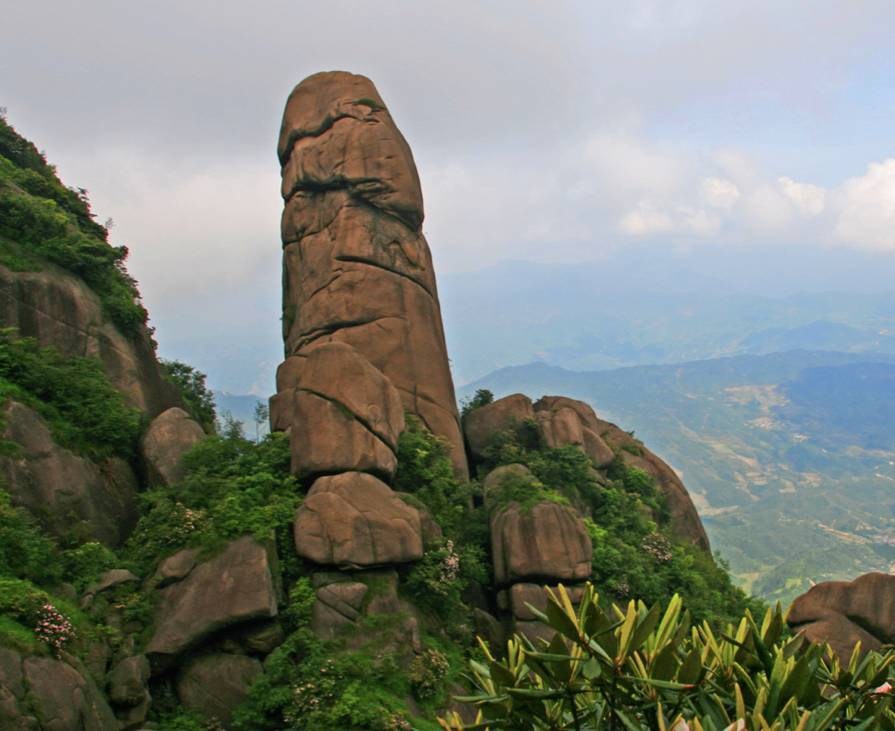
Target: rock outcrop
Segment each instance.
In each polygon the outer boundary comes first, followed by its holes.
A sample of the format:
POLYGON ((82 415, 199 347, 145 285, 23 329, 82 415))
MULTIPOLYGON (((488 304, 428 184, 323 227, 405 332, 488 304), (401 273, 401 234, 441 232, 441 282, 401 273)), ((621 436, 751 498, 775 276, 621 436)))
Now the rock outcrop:
POLYGON ((0 648, 0 728, 11 731, 38 729, 45 731, 119 731, 120 724, 87 670, 72 656, 62 660, 46 657, 24 657, 12 649, 0 648))
POLYGON ((19 446, 17 451, 0 456, 0 474, 14 504, 25 508, 52 534, 63 539, 86 535, 109 546, 120 544, 130 533, 137 521, 137 479, 131 467, 122 459, 112 458, 96 463, 56 444, 44 419, 33 409, 11 400, 2 411, 5 424, 3 437, 19 446))
POLYGON ((189 450, 206 436, 201 426, 179 407, 172 407, 157 416, 150 424, 141 441, 140 449, 146 468, 148 479, 151 485, 172 486, 185 475, 180 461, 189 450))
POLYGON ((111 382, 125 397, 128 403, 153 417, 172 406, 181 405, 181 400, 175 388, 163 378, 147 331, 135 338, 127 338, 105 317, 98 297, 80 278, 54 265, 46 264, 40 272, 17 272, 0 265, 0 326, 16 328, 22 336, 35 338, 42 346, 52 346, 67 356, 95 356, 101 361, 111 382))
POLYGON ((334 342, 313 347, 305 360, 294 396, 294 417, 291 430, 294 472, 305 478, 348 471, 370 472, 389 479, 393 476, 397 463, 396 453, 398 437, 404 428, 404 411, 399 393, 384 375, 351 346, 334 342))
POLYGON ((342 71, 312 75, 295 87, 286 104, 278 147, 285 204, 282 220, 283 264, 283 332, 286 358, 277 373, 277 395, 271 399, 271 426, 285 431, 297 423, 295 392, 313 346, 333 341, 350 345, 391 382, 400 395, 404 408, 417 415, 432 432, 448 440, 457 473, 465 477, 467 470, 430 251, 421 229, 424 213, 418 175, 409 146, 399 132, 371 80, 342 71))
POLYGON ((895 644, 895 575, 873 572, 861 576, 850 582, 842 581, 823 582, 814 586, 795 600, 788 611, 787 621, 793 632, 800 632, 810 641, 818 643, 829 643, 843 662, 847 664, 856 643, 860 642, 863 651, 878 650, 885 644, 895 644))
POLYGON ((181 669, 176 682, 177 694, 183 706, 206 717, 215 719, 225 728, 229 728, 233 712, 246 697, 250 685, 262 672, 262 664, 257 659, 245 656, 222 653, 215 653, 201 656, 191 661, 181 669))
POLYGON ((297 512, 294 525, 295 546, 299 555, 318 564, 351 568, 401 563, 417 560, 423 556, 423 546, 419 511, 406 503, 384 483, 372 475, 356 472, 346 472, 335 476, 318 478, 297 512))
POLYGON ((213 558, 192 568, 183 579, 161 590, 157 613, 154 622, 155 631, 145 650, 155 668, 165 668, 169 661, 184 651, 197 645, 216 631, 241 623, 276 616, 278 607, 268 550, 248 536, 231 542, 224 551, 213 558))

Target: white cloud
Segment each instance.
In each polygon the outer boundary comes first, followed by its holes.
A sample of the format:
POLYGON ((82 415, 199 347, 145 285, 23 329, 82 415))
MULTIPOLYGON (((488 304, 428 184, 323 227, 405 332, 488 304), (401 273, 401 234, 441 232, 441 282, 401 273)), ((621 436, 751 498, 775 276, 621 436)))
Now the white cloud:
POLYGON ((779 177, 777 181, 784 194, 790 199, 800 213, 805 216, 818 216, 824 211, 826 202, 826 191, 817 185, 797 182, 788 177, 779 177))
POLYGON ((845 182, 839 194, 839 214, 835 229, 835 236, 842 242, 864 249, 895 252, 895 159, 890 158, 881 162, 871 163, 863 176, 852 178, 845 182))
POLYGON ((732 182, 728 180, 716 177, 710 177, 703 179, 700 189, 702 199, 708 204, 716 208, 729 209, 736 203, 740 196, 740 192, 737 186, 732 182))
POLYGON ((650 202, 642 201, 633 209, 627 212, 620 220, 618 224, 618 230, 623 233, 634 236, 640 236, 669 233, 675 228, 675 224, 670 215, 650 202))

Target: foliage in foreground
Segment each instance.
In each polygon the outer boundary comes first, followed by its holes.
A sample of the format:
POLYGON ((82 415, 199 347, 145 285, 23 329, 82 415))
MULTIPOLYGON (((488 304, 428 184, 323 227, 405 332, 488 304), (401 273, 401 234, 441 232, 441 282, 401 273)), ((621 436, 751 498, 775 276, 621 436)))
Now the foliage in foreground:
POLYGON ((769 609, 759 624, 748 610, 738 623, 716 633, 706 621, 693 626, 679 596, 672 598, 663 613, 658 604, 649 609, 641 602, 630 601, 625 611, 615 606, 605 610, 591 584, 576 611, 563 586, 555 593, 547 589, 547 611, 535 613, 557 633, 550 643, 538 648, 518 636, 508 643, 506 657, 498 659, 487 650, 485 662, 470 662, 471 678, 478 692, 464 699, 478 707, 478 722, 465 725, 455 713, 440 721, 443 729, 577 729, 691 731, 754 730, 895 729, 891 680, 895 652, 861 654, 858 646, 848 664, 844 666, 829 648, 811 644, 799 636, 787 637, 781 608, 769 609))

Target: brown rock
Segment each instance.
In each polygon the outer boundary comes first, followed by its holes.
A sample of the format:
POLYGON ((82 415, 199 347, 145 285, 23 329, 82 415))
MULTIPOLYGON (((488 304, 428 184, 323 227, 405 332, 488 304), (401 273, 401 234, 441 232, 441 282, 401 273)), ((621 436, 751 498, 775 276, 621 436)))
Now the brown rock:
POLYGON ((534 407, 546 446, 553 448, 569 445, 579 446, 598 468, 608 465, 614 457, 614 453, 610 446, 601 438, 599 422, 593 409, 584 402, 560 396, 544 396, 535 403, 534 407))
POLYGON ((683 483, 671 467, 627 433, 609 422, 599 421, 599 429, 602 437, 621 457, 625 464, 642 470, 653 477, 660 492, 665 496, 667 505, 671 515, 670 525, 673 535, 678 539, 692 544, 707 551, 711 551, 709 541, 697 511, 683 483))
POLYGON ((178 698, 185 707, 202 715, 209 719, 215 719, 225 728, 230 728, 232 715, 235 710, 246 698, 251 684, 263 671, 261 663, 256 659, 241 655, 223 654, 209 654, 197 658, 185 666, 178 675, 176 686, 178 698))
POLYGON ((97 295, 79 278, 58 267, 46 264, 40 272, 15 272, 0 265, 0 326, 16 328, 22 336, 35 338, 42 346, 53 346, 67 356, 95 356, 100 360, 113 385, 123 394, 129 404, 145 412, 152 417, 172 406, 181 404, 181 399, 175 388, 162 377, 148 331, 144 330, 136 337, 126 337, 106 318, 97 295))
POLYGON ((794 631, 801 631, 812 642, 828 642, 843 661, 847 662, 857 641, 861 641, 863 650, 877 650, 884 644, 895 643, 895 575, 873 572, 861 576, 851 582, 839 581, 824 582, 814 586, 795 600, 788 611, 787 622, 794 631))
POLYGON ((23 681, 28 690, 28 701, 32 712, 37 721, 37 728, 47 731, 117 731, 120 725, 100 692, 86 671, 59 660, 41 657, 26 657, 23 662, 23 681))
POLYGON ((494 436, 500 432, 513 428, 525 420, 535 420, 535 415, 531 400, 523 394, 512 394, 474 410, 467 415, 464 420, 464 433, 472 455, 478 459, 482 459, 484 451, 494 436))
POLYGON ((118 545, 130 534, 138 518, 136 504, 137 480, 127 463, 117 457, 98 464, 74 454, 56 444, 43 417, 28 407, 11 400, 4 409, 4 437, 20 446, 18 453, 0 457, 0 476, 15 505, 23 507, 33 514, 46 530, 58 537, 83 540, 83 532, 108 546, 118 545))
POLYGON ((143 654, 126 658, 117 664, 108 675, 108 691, 110 700, 115 706, 132 707, 143 704, 148 698, 147 686, 150 678, 150 666, 147 659, 143 654))
POLYGON ((473 625, 476 636, 488 643, 492 653, 499 653, 504 649, 505 639, 505 634, 504 629, 500 622, 491 614, 478 608, 473 608, 472 613, 473 625))
POLYGON ((491 517, 491 539, 495 581, 498 585, 512 583, 525 579, 548 579, 572 581, 587 579, 591 573, 592 544, 583 522, 574 509, 551 502, 541 502, 527 512, 515 502, 491 517))
POLYGON ((160 591, 161 596, 154 622, 155 632, 145 651, 155 665, 164 666, 166 660, 195 645, 219 629, 242 622, 273 617, 277 614, 277 603, 267 550, 248 536, 231 542, 223 552, 194 568, 183 580, 160 591))
POLYGON ((317 590, 316 600, 312 610, 312 619, 311 626, 316 635, 324 639, 331 639, 343 628, 355 623, 361 616, 363 600, 368 591, 367 585, 360 582, 349 581, 329 584, 317 590))
POLYGON ((182 458, 191 448, 207 436, 201 426, 189 416, 187 412, 177 407, 173 407, 163 412, 152 421, 141 441, 141 453, 147 468, 150 484, 171 486, 184 477, 184 471, 181 465, 182 458))
POLYGON ((348 472, 331 477, 322 477, 317 480, 297 512, 294 527, 296 550, 300 556, 320 564, 347 567, 360 567, 412 561, 421 558, 423 552, 419 512, 399 498, 387 485, 371 475, 357 472, 348 472))
MULTIPOLYGON (((279 144, 285 204, 282 226, 284 249, 283 331, 286 359, 278 374, 278 392, 289 393, 303 376, 302 359, 313 345, 332 341, 353 346, 396 387, 405 409, 417 415, 431 431, 449 441, 457 474, 466 477, 467 470, 429 247, 420 231, 423 213, 419 181, 410 151, 369 79, 342 72, 316 74, 297 86, 287 102, 279 144)), ((300 418, 291 411, 295 402, 278 396, 272 403, 272 426, 285 431, 300 418)))
POLYGON ((184 549, 161 561, 156 570, 154 577, 157 588, 162 588, 170 584, 181 580, 186 577, 189 573, 196 565, 198 558, 199 551, 196 549, 184 549))
POLYGON ((249 654, 255 654, 265 656, 281 645, 286 640, 286 635, 280 622, 276 620, 270 620, 246 625, 235 633, 235 639, 243 651, 249 654))

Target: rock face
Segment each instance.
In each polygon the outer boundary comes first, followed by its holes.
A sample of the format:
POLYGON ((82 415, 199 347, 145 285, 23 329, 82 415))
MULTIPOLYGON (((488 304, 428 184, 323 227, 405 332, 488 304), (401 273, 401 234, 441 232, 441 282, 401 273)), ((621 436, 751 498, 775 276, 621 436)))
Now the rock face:
POLYGON ((859 640, 864 651, 881 649, 881 645, 895 643, 895 575, 874 572, 865 574, 850 582, 840 581, 823 582, 813 587, 794 601, 788 612, 787 621, 794 632, 802 632, 808 640, 818 643, 829 643, 842 660, 847 663, 855 645, 859 640))
POLYGON ((346 472, 335 476, 318 478, 295 515, 294 532, 296 550, 300 556, 320 564, 348 568, 409 562, 422 557, 423 547, 419 512, 399 498, 387 485, 371 475, 357 472, 346 472))
POLYGON ((25 730, 56 731, 119 731, 120 724, 85 668, 72 658, 71 663, 47 657, 23 657, 13 650, 0 647, 0 728, 11 731, 25 730))
POLYGON ((569 445, 579 446, 598 468, 609 464, 614 456, 613 450, 600 435, 601 431, 600 421, 591 407, 584 402, 564 397, 544 396, 533 405, 546 445, 552 448, 569 445))
POLYGON ((109 546, 117 545, 129 535, 138 518, 136 505, 137 479, 129 465, 119 458, 108 459, 99 464, 70 452, 56 444, 43 417, 28 407, 11 400, 4 410, 4 437, 20 446, 18 454, 0 456, 0 474, 14 504, 25 508, 34 515, 46 530, 63 539, 84 533, 109 546))
POLYGON ((157 416, 151 423, 141 441, 141 453, 145 463, 150 483, 156 485, 172 485, 181 479, 184 473, 181 464, 182 458, 192 447, 206 436, 201 426, 189 416, 187 412, 178 407, 172 407, 157 416))
POLYGON ((343 343, 332 342, 314 347, 304 361, 295 395, 294 417, 291 433, 293 471, 305 477, 348 471, 372 472, 388 479, 393 475, 397 464, 396 451, 398 437, 404 428, 404 410, 399 393, 387 378, 352 347, 343 343))
POLYGON ((180 405, 180 398, 174 387, 163 379, 147 332, 134 339, 127 338, 111 323, 105 319, 98 297, 81 279, 55 266, 47 265, 42 272, 15 272, 0 265, 0 326, 16 328, 22 336, 32 337, 44 346, 53 346, 65 355, 98 357, 112 383, 125 397, 129 404, 153 417, 172 406, 180 405))
POLYGON ((176 687, 178 696, 182 704, 188 709, 199 713, 209 719, 214 718, 225 728, 229 728, 232 714, 238 705, 246 698, 250 684, 262 673, 262 664, 256 659, 240 655, 219 653, 201 656, 185 666, 178 675, 176 687))
POLYGON ((192 569, 184 579, 161 590, 158 609, 154 622, 155 632, 146 649, 146 653, 156 666, 163 667, 167 660, 194 646, 217 630, 246 621, 274 617, 277 613, 277 601, 267 549, 250 537, 243 537, 230 543, 222 553, 192 569))
POLYGON ((430 430, 448 441, 457 473, 465 477, 467 468, 447 355, 431 254, 421 229, 424 214, 418 176, 410 150, 369 78, 342 72, 315 74, 296 86, 286 104, 278 147, 285 204, 282 221, 283 265, 283 333, 286 359, 277 373, 277 394, 271 401, 271 428, 285 430, 297 423, 295 389, 300 386, 311 346, 332 342, 349 344, 396 387, 405 409, 417 415, 430 430))
POLYGON ((514 427, 527 420, 535 421, 534 409, 531 400, 523 394, 512 394, 474 410, 465 417, 464 426, 464 432, 470 451, 474 458, 479 459, 484 456, 483 452, 493 437, 498 433, 514 427))
POLYGON ((527 579, 541 580, 578 581, 588 578, 591 573, 592 546, 590 538, 579 515, 570 507, 551 502, 541 502, 526 510, 514 502, 491 518, 491 539, 495 584, 505 585, 527 579))
POLYGON ((598 419, 601 436, 612 448, 616 450, 626 464, 642 470, 654 478, 657 486, 664 496, 671 515, 670 528, 677 539, 691 543, 709 552, 710 544, 701 521, 690 496, 680 479, 671 467, 627 433, 615 425, 598 419))

